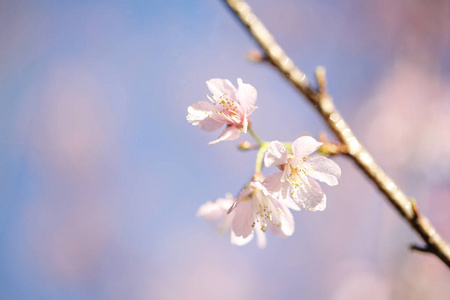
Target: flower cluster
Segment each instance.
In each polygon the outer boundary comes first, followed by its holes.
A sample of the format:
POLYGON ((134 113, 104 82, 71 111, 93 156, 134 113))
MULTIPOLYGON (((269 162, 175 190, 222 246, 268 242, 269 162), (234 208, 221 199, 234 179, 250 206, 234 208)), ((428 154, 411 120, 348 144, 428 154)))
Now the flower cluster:
POLYGON ((256 89, 238 78, 238 89, 226 79, 212 79, 206 82, 212 95, 207 97, 211 102, 202 101, 190 106, 188 110, 187 120, 192 124, 208 131, 216 130, 225 124, 226 128, 219 138, 208 144, 215 144, 222 141, 237 139, 241 133, 250 132, 258 144, 259 151, 257 157, 256 169, 252 179, 235 199, 230 195, 204 204, 198 209, 197 216, 209 221, 218 221, 218 230, 221 234, 231 230, 230 240, 232 244, 239 245, 247 244, 256 234, 259 248, 263 248, 266 244, 265 234, 267 230, 276 236, 284 238, 292 235, 295 227, 293 215, 290 210, 297 210, 306 209, 312 211, 323 211, 326 206, 326 197, 316 180, 323 182, 331 186, 338 184, 338 179, 341 175, 341 170, 335 162, 322 155, 309 156, 320 148, 322 143, 309 136, 303 136, 297 139, 292 143, 282 143, 278 141, 266 142, 261 140, 251 131, 249 117, 256 108, 255 104, 257 95, 256 89), (262 164, 258 159, 263 159, 265 168, 276 167, 280 171, 264 177, 261 172, 262 164))

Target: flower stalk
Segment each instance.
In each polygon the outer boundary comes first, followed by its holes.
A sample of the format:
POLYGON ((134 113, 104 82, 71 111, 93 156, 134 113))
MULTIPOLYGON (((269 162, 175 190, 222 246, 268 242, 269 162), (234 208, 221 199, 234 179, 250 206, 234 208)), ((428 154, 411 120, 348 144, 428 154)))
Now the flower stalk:
POLYGON ((255 174, 259 174, 262 170, 263 161, 264 155, 269 145, 269 143, 263 143, 260 147, 257 154, 256 158, 255 167, 255 174))
POLYGON ((268 143, 266 142, 257 136, 255 132, 250 128, 248 128, 248 132, 261 148, 264 144, 265 144, 268 143))

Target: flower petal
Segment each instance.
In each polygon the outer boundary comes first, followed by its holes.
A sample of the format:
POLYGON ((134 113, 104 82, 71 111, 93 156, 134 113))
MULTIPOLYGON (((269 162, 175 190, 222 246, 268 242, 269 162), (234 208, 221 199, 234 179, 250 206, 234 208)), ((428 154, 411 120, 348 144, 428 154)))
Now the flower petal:
POLYGON ((234 215, 225 215, 221 220, 218 225, 216 229, 218 234, 220 235, 224 235, 231 227, 232 222, 234 218, 234 215))
POLYGON ((284 217, 281 224, 281 230, 286 237, 290 236, 294 233, 295 229, 295 225, 294 218, 292 214, 288 208, 287 208, 282 209, 282 210, 284 214, 284 217))
POLYGON ((227 216, 227 211, 229 207, 233 204, 234 200, 231 194, 227 194, 225 198, 219 198, 213 202, 209 201, 201 206, 198 210, 196 216, 202 218, 207 221, 219 221, 218 223, 217 230, 220 235, 222 235, 231 228, 231 223, 234 217, 234 214, 228 214, 227 216))
POLYGON ((238 100, 241 105, 246 108, 247 107, 252 106, 255 104, 257 97, 257 92, 255 88, 252 85, 243 83, 242 79, 238 77, 237 82, 238 80, 238 88, 236 94, 236 99, 234 100, 238 100))
POLYGON ((221 111, 215 111, 210 114, 210 118, 222 124, 228 124, 226 125, 233 124, 233 121, 229 115, 223 114, 222 115, 221 111))
POLYGON ((283 172, 277 172, 266 177, 262 183, 265 188, 270 195, 273 196, 273 194, 278 193, 279 193, 282 188, 283 188, 283 184, 281 181, 282 175, 283 177, 283 172))
POLYGON ((295 225, 293 216, 289 209, 285 206, 280 203, 276 203, 276 205, 280 211, 278 211, 280 214, 280 225, 269 222, 267 223, 269 231, 276 236, 280 237, 281 238, 285 238, 292 235, 294 233, 295 225))
POLYGON ((313 178, 326 183, 331 186, 338 185, 338 179, 341 175, 341 170, 337 163, 332 160, 322 156, 317 156, 310 159, 304 162, 312 166, 312 171, 308 175, 313 178))
POLYGON ((283 205, 284 205, 288 208, 292 210, 298 211, 302 210, 300 208, 294 200, 290 195, 284 199, 280 199, 279 202, 283 205))
POLYGON ((232 229, 236 236, 245 238, 252 234, 253 234, 253 228, 252 226, 254 218, 253 213, 253 205, 252 201, 242 201, 237 209, 233 211, 235 214, 234 219, 232 225, 232 229))
POLYGON ((289 183, 284 181, 282 183, 283 172, 277 172, 266 177, 262 184, 266 188, 264 189, 261 188, 265 194, 265 191, 272 197, 276 199, 283 204, 290 208, 298 211, 300 209, 296 203, 293 203, 293 199, 291 198, 290 191, 290 187, 289 183))
POLYGON ((230 214, 237 206, 241 201, 246 199, 246 197, 247 197, 252 193, 253 189, 250 187, 243 189, 239 195, 238 196, 236 200, 228 209, 227 213, 230 214))
POLYGON ((278 141, 275 141, 271 142, 265 154, 264 161, 264 163, 266 167, 270 167, 276 165, 281 165, 286 163, 287 161, 287 151, 283 144, 278 141))
MULTIPOLYGON (((237 236, 233 231, 231 231, 230 240, 231 244, 239 246, 247 245, 245 244, 249 243, 253 238, 254 234, 253 230, 252 232, 249 236, 245 237, 245 238, 241 236, 237 236)), ((259 241, 258 244, 259 246, 259 241)))
POLYGON ((269 183, 273 180, 276 185, 277 179, 272 179, 277 177, 275 176, 269 175, 266 179, 270 177, 269 182, 266 182, 253 181, 250 183, 250 187, 251 186, 258 189, 262 191, 265 196, 270 197, 275 199, 273 200, 281 203, 278 204, 297 211, 301 210, 299 208, 293 200, 289 195, 285 195, 281 200, 278 198, 273 197, 272 194, 276 194, 278 193, 273 191, 279 188, 283 191, 280 192, 283 194, 288 192, 288 190, 289 186, 283 183, 282 182, 280 187, 271 188, 272 192, 270 192, 267 188, 268 185, 270 187, 271 183, 269 183), (285 200, 289 200, 290 201, 285 201, 285 200))
POLYGON ((222 141, 233 140, 237 139, 240 135, 240 132, 236 127, 232 126, 227 126, 226 128, 219 138, 210 142, 209 145, 215 144, 222 141))
POLYGON ((211 103, 204 101, 200 101, 188 107, 187 121, 191 123, 192 125, 197 126, 202 129, 208 131, 212 131, 219 128, 224 124, 217 121, 210 117, 212 110, 216 109, 211 103))
POLYGON ((225 79, 214 78, 207 81, 206 82, 208 88, 211 92, 213 96, 214 100, 220 99, 218 98, 226 93, 229 98, 235 100, 236 96, 236 89, 232 83, 229 80, 225 79))
POLYGON ((245 108, 245 112, 247 116, 247 119, 258 107, 256 106, 249 106, 245 108))
POLYGON ((292 148, 294 156, 298 158, 302 158, 309 155, 310 154, 317 150, 323 143, 320 143, 310 136, 302 136, 294 141, 292 144, 292 148))
POLYGON ((313 178, 308 178, 309 185, 304 184, 294 190, 293 197, 299 206, 299 207, 304 208, 311 211, 323 211, 326 207, 326 195, 323 193, 321 188, 317 182, 313 178))
POLYGON ((242 124, 242 128, 241 129, 243 133, 247 133, 249 120, 248 117, 247 113, 245 112, 244 112, 242 124))
POLYGON ((256 229, 255 229, 257 240, 257 244, 258 248, 262 249, 266 247, 267 242, 266 235, 260 228, 256 229))
POLYGON ((200 206, 198 210, 197 209, 196 217, 199 217, 204 219, 208 221, 212 221, 217 220, 224 216, 226 213, 229 206, 233 204, 233 199, 226 199, 220 198, 215 201, 209 201, 200 206))

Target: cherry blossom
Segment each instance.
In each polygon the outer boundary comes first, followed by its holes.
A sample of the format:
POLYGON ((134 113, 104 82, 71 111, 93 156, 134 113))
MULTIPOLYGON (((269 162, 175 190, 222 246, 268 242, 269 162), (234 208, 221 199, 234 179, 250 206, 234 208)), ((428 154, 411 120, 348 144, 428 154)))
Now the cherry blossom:
POLYGON ((215 144, 222 141, 230 140, 234 140, 238 138, 241 132, 246 133, 249 126, 249 117, 253 111, 257 108, 254 104, 257 97, 257 91, 252 85, 244 83, 239 77, 237 90, 229 80, 215 78, 206 82, 208 88, 212 94, 211 97, 207 95, 210 102, 202 101, 196 103, 188 107, 187 121, 196 126, 207 131, 213 131, 218 129, 225 124, 226 128, 219 138, 210 142, 209 144, 215 144))
POLYGON ((253 181, 250 185, 242 191, 229 211, 231 213, 235 211, 236 215, 232 225, 232 229, 235 235, 239 238, 245 239, 252 235, 254 230, 258 235, 261 231, 265 233, 267 229, 273 234, 279 237, 284 238, 293 234, 294 230, 294 220, 292 214, 289 209, 288 201, 279 201, 271 196, 265 187, 258 181, 253 181))
POLYGON ((326 207, 326 196, 315 179, 326 183, 331 186, 337 185, 341 174, 341 169, 335 162, 323 156, 307 157, 312 153, 318 149, 322 144, 309 136, 304 136, 295 140, 292 144, 292 153, 288 153, 287 149, 278 141, 271 142, 265 155, 264 162, 266 167, 277 166, 283 171, 268 176, 264 181, 263 184, 272 196, 280 200, 292 198, 296 202, 299 207, 313 211, 323 211, 326 207))
MULTIPOLYGON (((244 245, 251 241, 256 234, 258 247, 263 248, 266 246, 266 238, 265 233, 268 229, 273 234, 279 237, 284 238, 293 234, 294 230, 294 220, 292 214, 289 209, 289 205, 270 196, 266 188, 258 181, 254 181, 240 193, 235 201, 229 194, 226 199, 218 199, 213 202, 208 202, 199 208, 197 215, 209 221, 219 221, 218 229, 219 233, 224 233, 231 227, 231 233, 230 240, 232 244, 239 245, 244 245)), ((295 209, 299 208, 290 205, 295 209)))
MULTIPOLYGON (((201 206, 198 210, 196 216, 204 219, 211 222, 218 222, 217 229, 218 232, 221 236, 231 229, 230 238, 230 243, 236 245, 241 246, 246 244, 252 240, 254 235, 253 231, 248 235, 244 239, 242 236, 238 237, 234 232, 232 228, 232 225, 236 219, 237 211, 229 211, 236 199, 233 198, 231 194, 227 194, 225 198, 220 198, 214 201, 209 201, 201 206)), ((258 242, 257 243, 260 248, 264 248, 266 244, 266 237, 262 231, 256 234, 258 242)), ((240 215, 238 215, 236 223, 240 223, 239 222, 240 215)), ((246 205, 244 205, 244 210, 246 205)))

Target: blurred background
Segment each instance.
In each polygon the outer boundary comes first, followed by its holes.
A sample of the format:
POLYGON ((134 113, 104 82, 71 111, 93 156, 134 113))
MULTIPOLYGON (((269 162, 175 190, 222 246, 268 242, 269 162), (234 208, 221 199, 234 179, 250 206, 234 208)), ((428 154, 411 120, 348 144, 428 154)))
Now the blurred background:
MULTIPOLYGON (((449 299, 449 270, 434 256, 410 252, 407 245, 420 240, 357 168, 342 156, 335 159, 344 171, 338 187, 323 187, 329 198, 325 212, 295 212, 296 233, 285 241, 268 234, 268 246, 260 251, 254 241, 243 247, 231 246, 228 235, 221 237, 215 233, 214 227, 195 217, 196 210, 204 202, 225 196, 229 192, 236 195, 252 174, 256 152, 237 152, 235 142, 206 145, 221 133, 202 131, 186 122, 187 106, 203 99, 208 91, 204 82, 213 77, 228 78, 234 83, 238 77, 258 88, 258 109, 252 116, 253 128, 263 139, 291 141, 302 134, 330 133, 314 109, 269 65, 247 61, 246 55, 255 45, 221 1, 0 1, 0 299, 379 299, 449 299)), ((293 1, 250 0, 250 4, 294 62, 311 77, 318 64, 327 67, 330 91, 346 120, 384 168, 408 194, 414 196, 422 210, 448 241, 450 236, 450 4, 449 0, 293 1)))

